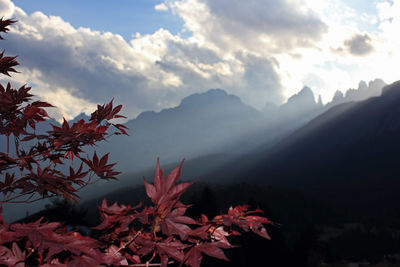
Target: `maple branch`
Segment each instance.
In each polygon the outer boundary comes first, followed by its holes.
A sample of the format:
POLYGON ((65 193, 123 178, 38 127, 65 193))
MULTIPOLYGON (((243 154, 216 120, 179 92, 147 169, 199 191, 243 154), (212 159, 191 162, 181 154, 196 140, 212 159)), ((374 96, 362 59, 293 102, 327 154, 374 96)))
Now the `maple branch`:
POLYGON ((133 238, 126 243, 121 246, 118 250, 113 253, 111 257, 115 256, 118 253, 122 250, 126 248, 128 246, 136 239, 139 234, 141 234, 141 231, 138 231, 133 237, 133 238))
POLYGON ((39 198, 33 199, 32 201, 32 198, 35 194, 35 190, 30 190, 32 191, 28 192, 18 195, 14 197, 3 200, 0 201, 0 203, 11 203, 15 204, 28 203, 33 203, 37 201, 53 197, 58 196, 56 195, 42 196, 39 198), (23 196, 27 196, 25 195, 31 195, 25 200, 20 200, 16 201, 15 199, 17 199, 23 196))
MULTIPOLYGON (((129 265, 120 265, 123 266, 128 266, 143 267, 158 266, 162 266, 162 264, 160 263, 150 263, 146 262, 148 263, 135 264, 129 265)), ((175 261, 171 261, 167 262, 167 264, 173 264, 174 262, 175 261)))
POLYGON ((152 262, 156 255, 155 251, 153 251, 153 254, 151 258, 146 262, 146 266, 150 266, 148 265, 152 262))
POLYGON ((7 154, 9 154, 9 136, 7 133, 7 154))
POLYGON ((1 200, 0 203, 20 203, 18 202, 10 202, 20 197, 31 194, 33 195, 34 193, 32 189, 32 191, 21 194, 18 195, 10 198, 5 197, 4 200, 1 200))

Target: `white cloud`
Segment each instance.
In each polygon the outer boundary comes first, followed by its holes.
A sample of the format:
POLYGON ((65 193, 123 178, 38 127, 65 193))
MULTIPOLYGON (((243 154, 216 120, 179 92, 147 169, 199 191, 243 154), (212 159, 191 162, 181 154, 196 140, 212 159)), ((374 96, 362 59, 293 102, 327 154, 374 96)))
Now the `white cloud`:
POLYGON ((217 50, 202 44, 194 38, 184 39, 161 28, 153 34, 139 35, 128 43, 119 34, 103 33, 85 28, 75 28, 59 17, 47 16, 40 12, 27 15, 17 8, 14 14, 19 22, 14 25, 3 44, 9 54, 18 54, 23 70, 38 74, 23 81, 36 84, 35 88, 39 95, 46 96, 46 100, 58 106, 60 110, 56 115, 70 117, 92 108, 95 103, 105 103, 115 96, 115 102, 123 104, 125 113, 131 118, 145 110, 157 110, 177 105, 182 98, 192 93, 208 90, 210 88, 222 88, 243 98, 246 102, 261 107, 269 98, 273 101, 281 101, 279 79, 269 58, 257 55, 251 57, 262 63, 260 70, 252 67, 255 63, 248 62, 249 56, 244 53, 240 58, 236 56, 228 57, 217 50), (254 82, 247 77, 259 77, 254 82), (266 77, 264 84, 261 77, 266 77))
POLYGON ((168 8, 166 4, 165 3, 162 3, 158 4, 155 6, 154 7, 155 10, 160 11, 168 11, 168 8))
POLYGON ((15 5, 9 0, 0 0, 0 13, 3 18, 8 19, 12 18, 13 15, 15 11, 15 5))

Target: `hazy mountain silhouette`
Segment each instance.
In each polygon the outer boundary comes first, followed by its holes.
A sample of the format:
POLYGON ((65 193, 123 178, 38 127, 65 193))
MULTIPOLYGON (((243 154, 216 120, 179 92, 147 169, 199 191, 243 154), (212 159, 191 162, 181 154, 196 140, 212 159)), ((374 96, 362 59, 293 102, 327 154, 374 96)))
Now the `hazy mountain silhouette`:
POLYGON ((330 108, 336 105, 348 102, 355 101, 360 101, 365 100, 371 97, 380 96, 383 88, 386 84, 383 80, 379 79, 372 80, 368 84, 364 81, 360 81, 357 89, 353 89, 351 88, 346 91, 345 94, 338 90, 335 93, 331 101, 324 107, 330 108))
POLYGON ((384 203, 384 208, 397 205, 399 199, 400 181, 400 116, 400 81, 387 86, 383 89, 382 96, 370 98, 364 101, 347 103, 336 106, 317 117, 276 145, 272 149, 244 157, 229 165, 225 166, 224 171, 216 171, 218 178, 225 181, 242 181, 258 183, 282 185, 306 191, 325 198, 350 204, 361 205, 369 204, 368 208, 374 208, 381 209, 384 203))
POLYGON ((157 156, 166 163, 179 161, 184 158, 191 158, 214 153, 222 153, 226 151, 225 147, 237 137, 246 134, 247 130, 256 127, 262 118, 261 112, 245 104, 237 96, 229 95, 224 91, 219 89, 213 89, 204 93, 191 95, 183 99, 179 106, 158 112, 150 111, 141 113, 138 117, 125 123, 129 130, 130 136, 119 136, 111 139, 101 147, 105 151, 110 151, 114 161, 117 161, 120 169, 128 171, 154 166, 157 156))
POLYGON ((280 137, 284 137, 286 133, 296 129, 301 126, 302 126, 313 118, 320 114, 324 109, 323 105, 320 101, 316 102, 313 91, 308 87, 306 86, 296 94, 288 98, 287 102, 279 106, 277 106, 271 103, 266 103, 262 111, 266 121, 265 120, 266 127, 261 128, 260 134, 265 135, 269 135, 272 129, 281 129, 280 137), (268 129, 270 131, 264 131, 268 129))
MULTIPOLYGON (((124 124, 129 128, 130 136, 113 136, 95 148, 101 153, 111 152, 111 160, 118 163, 118 169, 124 172, 138 172, 153 166, 157 157, 161 158, 163 162, 168 163, 176 162, 184 158, 189 159, 211 154, 223 154, 232 158, 244 153, 265 150, 334 105, 354 99, 359 99, 379 93, 384 82, 378 79, 369 83, 361 82, 358 89, 349 89, 344 97, 337 93, 331 102, 324 107, 320 98, 317 102, 311 89, 306 86, 280 106, 268 102, 261 112, 243 103, 238 96, 231 95, 220 89, 212 89, 202 93, 193 94, 183 99, 177 107, 161 110, 160 112, 148 111, 142 113, 136 118, 128 121, 124 124)), ((52 129, 48 124, 38 124, 38 132, 43 132, 52 129)), ((68 123, 72 124, 80 119, 88 120, 89 116, 82 113, 68 123)), ((52 124, 57 124, 55 120, 50 120, 52 124)), ((91 147, 86 151, 92 151, 91 147)))
MULTIPOLYGON (((239 97, 231 95, 220 89, 212 89, 202 93, 193 94, 183 99, 177 107, 161 110, 160 112, 148 111, 142 113, 136 118, 125 123, 129 130, 130 136, 121 136, 113 137, 98 147, 102 153, 111 152, 111 158, 114 162, 118 162, 118 169, 124 172, 140 171, 149 167, 153 167, 156 158, 160 157, 165 163, 177 162, 183 158, 189 159, 211 154, 224 154, 228 157, 233 157, 252 151, 269 147, 326 110, 320 99, 317 101, 310 87, 305 87, 286 101, 280 106, 268 103, 261 112, 242 102, 239 97)), ((382 82, 377 80, 363 87, 361 82, 358 90, 351 89, 354 95, 364 96, 375 94, 382 82)), ((88 117, 81 113, 75 120, 88 117)), ((349 97, 345 97, 343 101, 349 101, 349 97)), ((336 105, 333 101, 330 106, 336 105)))
POLYGON ((202 93, 193 94, 183 99, 177 107, 162 110, 159 112, 149 111, 141 113, 138 117, 125 123, 129 130, 130 136, 121 136, 110 138, 109 142, 101 146, 102 150, 111 152, 112 159, 118 162, 118 167, 123 171, 136 171, 153 166, 156 158, 160 157, 166 163, 176 162, 184 158, 193 158, 210 154, 225 154, 229 157, 237 156, 261 147, 268 146, 295 130, 323 111, 323 103, 317 103, 311 89, 305 86, 299 93, 289 98, 287 102, 279 107, 272 104, 261 112, 242 102, 239 97, 231 95, 220 89, 212 89, 202 93))

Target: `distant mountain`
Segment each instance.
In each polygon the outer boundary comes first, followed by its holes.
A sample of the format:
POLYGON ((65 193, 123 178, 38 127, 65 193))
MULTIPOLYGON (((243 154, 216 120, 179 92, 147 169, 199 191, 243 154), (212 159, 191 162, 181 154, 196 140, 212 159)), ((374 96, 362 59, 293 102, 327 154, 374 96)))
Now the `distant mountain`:
MULTIPOLYGON (((110 151, 112 159, 117 162, 120 169, 125 172, 137 171, 153 166, 157 156, 167 163, 176 162, 183 158, 193 158, 210 154, 220 153, 234 157, 244 153, 269 147, 326 110, 319 97, 318 101, 309 87, 305 87, 279 107, 273 104, 267 104, 261 112, 242 102, 239 97, 231 95, 220 89, 212 89, 202 93, 193 94, 183 99, 177 107, 163 110, 159 112, 149 111, 143 112, 137 118, 124 123, 129 129, 131 136, 120 136, 110 139, 108 143, 101 145, 99 149, 105 152, 110 151)), ((380 81, 374 81, 365 89, 354 90, 365 95, 373 89, 379 87, 380 81)))
MULTIPOLYGON (((238 96, 231 95, 220 89, 212 89, 205 92, 190 95, 183 99, 177 107, 166 109, 159 112, 149 111, 143 112, 135 119, 126 122, 125 124, 129 129, 130 136, 113 136, 108 141, 101 144, 96 149, 103 153, 111 152, 111 160, 118 163, 118 169, 124 172, 136 172, 153 166, 158 156, 166 163, 176 162, 184 158, 190 159, 209 154, 224 154, 233 157, 255 150, 262 150, 269 147, 314 118, 327 109, 322 104, 320 97, 318 101, 309 87, 305 87, 279 107, 269 102, 261 112, 243 103, 238 96)), ((354 91, 364 95, 371 90, 379 87, 379 81, 370 82, 369 88, 366 84, 354 91)), ((70 122, 76 121, 82 118, 86 119, 90 118, 83 113, 70 122)), ((348 99, 343 97, 343 103, 348 99)), ((333 100, 330 106, 335 105, 333 100)))
POLYGON ((271 149, 243 157, 229 165, 224 166, 223 171, 216 171, 214 177, 226 182, 239 181, 268 184, 276 184, 306 191, 324 198, 349 204, 362 205, 368 204, 369 208, 382 209, 397 205, 399 200, 400 180, 400 81, 384 87, 382 96, 370 98, 364 101, 347 103, 335 106, 319 116, 280 142, 271 149))
POLYGON ((344 95, 340 90, 336 91, 333 98, 330 103, 329 103, 324 107, 328 109, 336 105, 348 102, 355 101, 360 101, 365 100, 371 97, 380 96, 382 92, 382 88, 387 84, 383 80, 379 79, 372 80, 368 84, 364 81, 360 81, 357 89, 353 89, 351 88, 347 90, 344 95))
POLYGON ((322 108, 322 104, 315 101, 315 97, 312 90, 309 87, 305 86, 300 92, 290 97, 285 104, 284 104, 280 107, 284 113, 286 113, 292 115, 299 111, 303 113, 306 112, 311 112, 315 110, 315 109, 322 108))
POLYGON ((125 123, 132 136, 120 136, 110 139, 108 143, 101 146, 104 152, 110 151, 112 159, 118 163, 118 167, 123 171, 136 171, 153 166, 157 157, 168 163, 176 162, 184 158, 188 159, 210 154, 224 154, 233 157, 263 147, 268 146, 300 127, 323 111, 322 102, 316 103, 314 94, 310 88, 304 87, 299 93, 289 98, 287 102, 279 107, 272 104, 261 112, 243 103, 238 96, 231 95, 220 89, 212 89, 202 93, 197 93, 184 98, 177 107, 163 110, 159 112, 149 111, 141 113, 138 117, 125 123))
POLYGON ((227 147, 237 138, 245 134, 259 124, 262 119, 261 113, 255 109, 243 103, 237 96, 231 95, 220 89, 213 89, 203 93, 190 95, 182 100, 179 106, 157 112, 151 111, 141 113, 137 118, 124 123, 129 129, 130 136, 119 136, 102 145, 103 151, 110 151, 114 161, 118 161, 118 166, 123 170, 140 170, 154 165, 158 156, 165 163, 175 162, 185 158, 191 158, 214 153, 225 153, 227 147))
MULTIPOLYGON (((130 136, 114 136, 94 147, 100 154, 111 152, 111 162, 118 162, 117 169, 125 173, 139 172, 153 167, 158 156, 165 163, 175 163, 184 158, 191 159, 212 154, 218 154, 225 155, 226 160, 261 146, 270 145, 300 126, 307 122, 320 107, 315 101, 311 89, 305 87, 300 92, 289 99, 287 103, 279 107, 271 104, 271 113, 261 112, 242 102, 239 97, 231 95, 220 89, 212 89, 202 93, 193 94, 183 99, 177 107, 163 110, 159 112, 149 111, 143 112, 135 119, 127 121, 125 124, 129 129, 130 136)), ((43 133, 52 129, 49 123, 38 123, 37 133, 43 133)), ((88 121, 90 117, 83 113, 68 122, 71 124, 81 119, 88 121)), ((59 122, 51 118, 50 123, 60 126, 59 122)), ((92 155, 94 149, 90 147, 85 150, 92 155)))
POLYGON ((279 115, 277 118, 281 121, 286 121, 290 123, 295 123, 299 125, 307 122, 316 116, 323 111, 323 103, 315 101, 315 97, 313 91, 309 87, 305 86, 301 91, 288 98, 287 102, 283 104, 279 107, 279 115))

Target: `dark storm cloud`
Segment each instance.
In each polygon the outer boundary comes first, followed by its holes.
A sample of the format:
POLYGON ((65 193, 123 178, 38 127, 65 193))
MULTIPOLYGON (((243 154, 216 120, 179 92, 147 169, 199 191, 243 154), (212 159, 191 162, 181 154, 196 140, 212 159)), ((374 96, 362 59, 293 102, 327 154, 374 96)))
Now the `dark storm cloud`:
POLYGON ((345 45, 347 51, 352 54, 358 56, 364 56, 369 54, 373 52, 374 48, 370 41, 372 41, 370 36, 366 34, 362 35, 363 34, 357 34, 353 36, 349 39, 345 41, 344 42, 344 47, 345 45))

